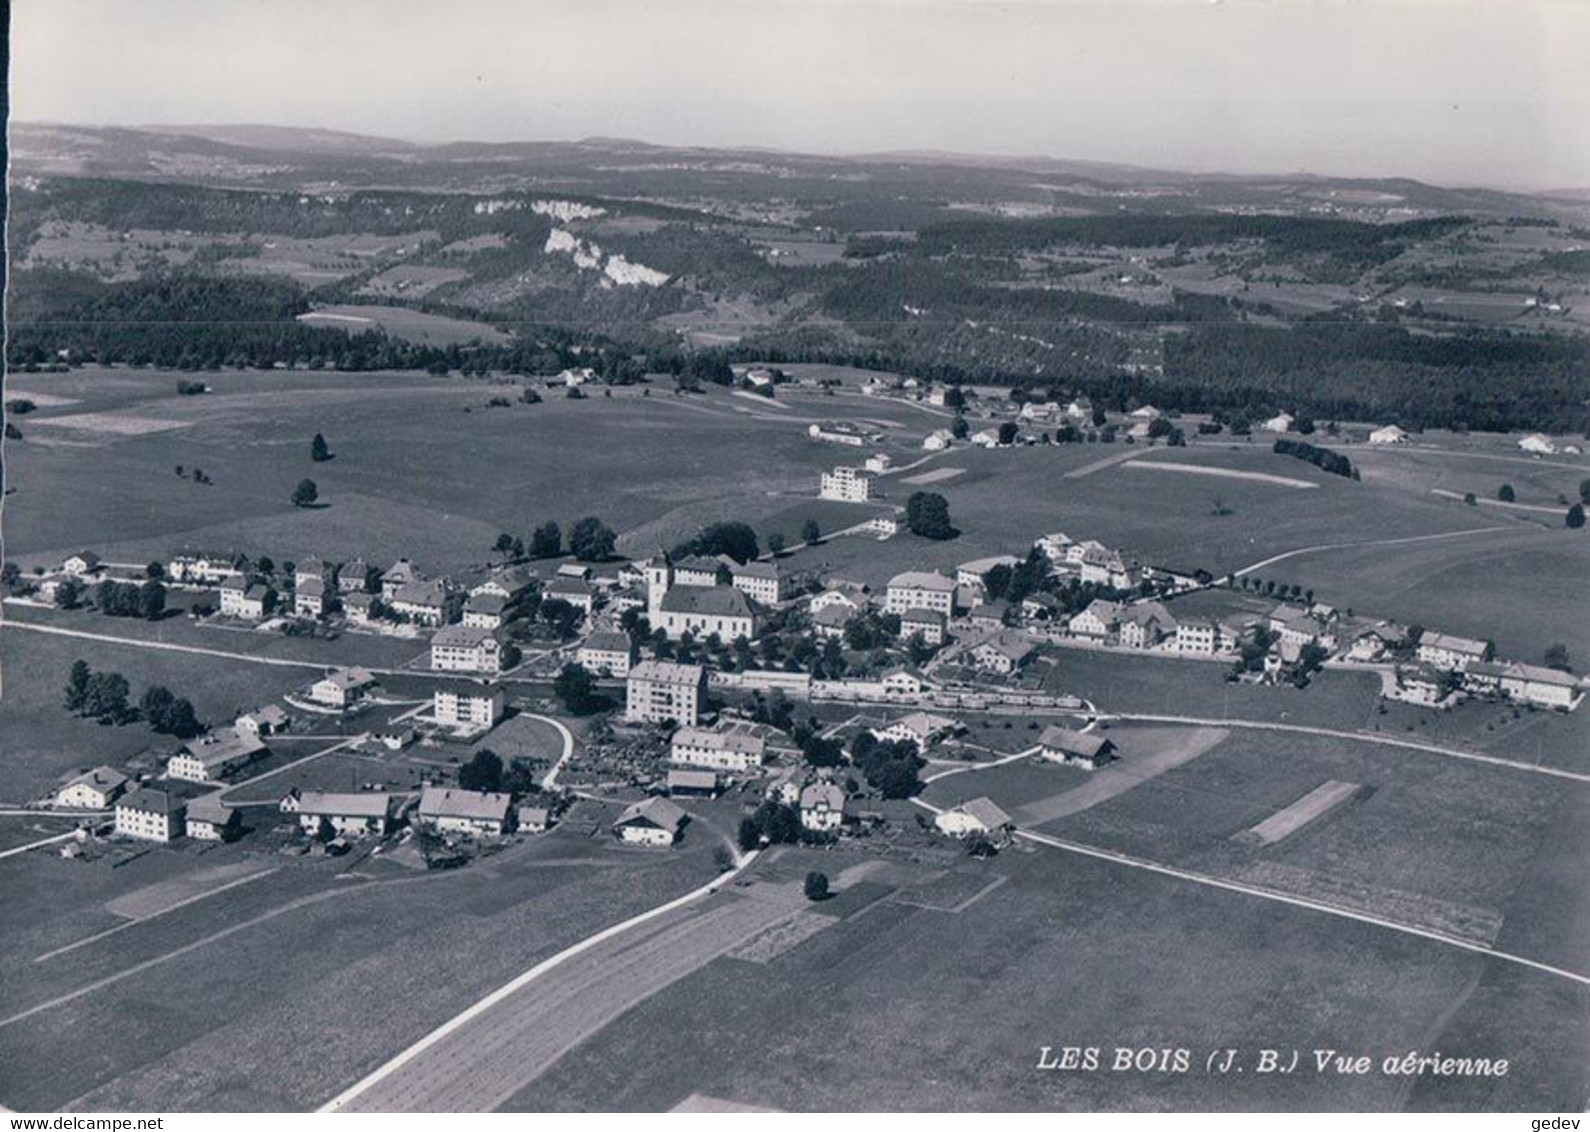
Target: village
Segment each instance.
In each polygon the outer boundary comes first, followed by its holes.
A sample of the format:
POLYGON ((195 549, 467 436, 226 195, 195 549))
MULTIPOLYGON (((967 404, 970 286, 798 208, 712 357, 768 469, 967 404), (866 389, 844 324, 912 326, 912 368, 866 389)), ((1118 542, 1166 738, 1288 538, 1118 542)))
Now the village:
MULTIPOLYGON (((685 837, 695 807, 710 804, 725 863, 770 842, 889 837, 925 830, 984 854, 1010 842, 1013 819, 986 797, 935 812, 917 799, 925 776, 1014 759, 1090 770, 1134 754, 1111 741, 1110 722, 1067 677, 1072 659, 1087 654, 1220 666, 1228 683, 1302 689, 1328 669, 1373 673, 1383 701, 1450 711, 1471 700, 1531 711, 1576 711, 1587 684, 1567 670, 1499 656, 1491 643, 1315 601, 1313 592, 1258 576, 1160 567, 1078 532, 1035 532, 1029 544, 950 566, 933 560, 933 524, 945 523, 944 497, 918 490, 904 506, 889 497, 903 467, 882 451, 821 475, 816 498, 858 507, 856 523, 806 540, 892 541, 922 533, 922 562, 876 586, 802 567, 787 547, 623 558, 610 553, 537 559, 505 534, 498 564, 471 577, 429 573, 417 562, 289 560, 183 547, 148 565, 104 562, 92 549, 8 580, 9 603, 160 617, 180 608, 195 626, 337 639, 381 635, 418 649, 411 662, 389 671, 348 663, 230 721, 188 722, 160 764, 84 766, 38 805, 82 820, 64 855, 85 855, 104 837, 159 843, 218 842, 273 835, 282 852, 339 855, 366 841, 430 867, 452 867, 506 839, 544 834, 567 815, 624 845, 663 848, 685 837), (334 790, 314 774, 316 759, 280 755, 324 733, 380 766, 368 782, 334 790), (500 728, 537 718, 563 735, 562 749, 506 762, 494 750, 500 728), (578 745, 561 719, 594 721, 578 745)), ((863 396, 907 398, 957 410, 955 428, 929 431, 921 445, 930 456, 964 445, 1002 448, 1119 433, 1124 443, 1186 445, 1179 424, 1149 406, 1112 421, 1085 401, 968 407, 963 390, 907 382, 863 387, 863 396), (973 433, 961 412, 1001 422, 973 433)), ((69 675, 68 708, 106 721, 129 710, 85 668, 69 675)), ((808 427, 811 443, 866 448, 880 436, 837 420, 808 427)), ((783 374, 751 366, 740 377, 747 392, 772 397, 783 374)), ((1392 426, 1368 433, 1368 444, 1405 444, 1408 435, 1392 426)), ((1298 422, 1285 413, 1255 426, 1284 437, 1298 422)), ((591 376, 574 370, 547 382, 575 393, 591 376)))

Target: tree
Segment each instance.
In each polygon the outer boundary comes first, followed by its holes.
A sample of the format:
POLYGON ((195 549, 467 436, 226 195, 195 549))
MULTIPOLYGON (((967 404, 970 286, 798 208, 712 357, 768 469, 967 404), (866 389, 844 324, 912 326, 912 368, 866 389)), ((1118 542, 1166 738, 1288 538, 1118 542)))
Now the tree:
POLYGON ((1581 502, 1590 503, 1590 477, 1581 481, 1579 485, 1579 494, 1581 502))
POLYGON ((740 850, 748 852, 754 850, 760 845, 761 833, 755 820, 748 816, 743 818, 739 824, 737 835, 737 840, 740 850))
POLYGON ((923 537, 935 540, 951 539, 958 533, 951 523, 947 500, 940 494, 920 491, 912 494, 907 500, 907 526, 911 532, 923 537))
POLYGON ((1174 427, 1169 420, 1163 417, 1156 417, 1149 423, 1147 434, 1152 440, 1167 436, 1172 432, 1174 427))
POLYGON ((1499 488, 1497 498, 1501 501, 1507 503, 1511 503, 1515 501, 1516 497, 1515 491, 1511 484, 1504 484, 1499 488))
POLYGON ((311 444, 311 459, 315 462, 325 462, 332 458, 328 445, 323 435, 317 432, 314 437, 311 444))
POLYGON ((814 519, 808 519, 801 527, 801 538, 804 543, 814 545, 820 541, 821 531, 818 522, 814 519))
POLYGON ((805 896, 809 901, 818 902, 827 899, 830 893, 829 879, 824 873, 817 871, 810 871, 805 878, 803 888, 805 896))
POLYGON ((125 719, 129 713, 128 697, 130 689, 127 680, 118 673, 94 673, 88 678, 83 703, 83 714, 101 719, 108 719, 119 722, 125 719))
POLYGON ((64 705, 69 711, 82 712, 92 671, 86 661, 78 658, 71 667, 64 695, 64 705))
POLYGON ((1006 421, 1000 424, 998 431, 998 441, 1000 445, 1007 446, 1014 444, 1018 434, 1018 426, 1013 422, 1006 421))
POLYGON ((145 572, 147 578, 158 580, 164 578, 165 574, 165 569, 164 564, 158 561, 151 561, 146 565, 145 572))
POLYGON ((306 478, 299 481, 292 494, 291 500, 294 505, 301 508, 310 506, 318 500, 318 488, 313 480, 306 478))
POLYGON ((872 785, 887 799, 902 799, 910 797, 918 791, 920 785, 915 757, 892 759, 880 766, 870 780, 872 785))
POLYGON ((553 687, 554 692, 570 713, 577 716, 590 714, 603 702, 596 692, 594 679, 583 665, 572 663, 564 666, 554 680, 553 687))
POLYGON ((957 440, 963 440, 968 436, 970 431, 969 424, 964 416, 958 415, 953 420, 951 428, 952 437, 957 440))
POLYGON ((496 791, 502 783, 503 764, 501 758, 494 752, 484 747, 475 753, 469 762, 460 767, 458 778, 460 789, 480 791, 496 791))
POLYGON ((616 544, 616 534, 600 520, 594 516, 580 519, 571 530, 569 538, 569 548, 572 554, 581 561, 592 562, 605 561, 613 556, 616 544))
POLYGON ((176 699, 173 693, 163 685, 151 685, 140 698, 139 709, 145 720, 158 732, 165 732, 171 709, 176 699))
POLYGON ((1577 502, 1567 510, 1565 517, 1565 525, 1571 529, 1579 529, 1585 526, 1585 509, 1583 504, 1577 502))
POLYGON ((695 555, 710 557, 726 555, 742 563, 751 561, 760 556, 759 540, 754 530, 746 523, 735 521, 716 522, 705 527, 693 538, 675 548, 675 556, 684 557, 695 555))
POLYGON ((85 589, 82 583, 76 578, 68 578, 60 582, 56 590, 55 605, 63 609, 75 609, 82 604, 85 589))
POLYGON ((767 548, 770 553, 776 557, 780 555, 784 552, 786 545, 786 541, 784 535, 780 532, 774 532, 767 537, 767 548))
POLYGON ((167 594, 165 587, 158 580, 150 579, 138 589, 138 607, 140 616, 147 620, 158 620, 165 611, 167 594))
POLYGON ((1559 643, 1554 643, 1544 651, 1544 662, 1547 667, 1570 673, 1569 652, 1565 644, 1559 643))
POLYGON ((549 520, 535 529, 531 536, 530 549, 530 557, 538 559, 556 557, 562 555, 562 533, 558 523, 549 520))
POLYGON ((504 531, 498 537, 492 548, 494 552, 502 554, 507 554, 512 551, 516 541, 513 535, 504 531))

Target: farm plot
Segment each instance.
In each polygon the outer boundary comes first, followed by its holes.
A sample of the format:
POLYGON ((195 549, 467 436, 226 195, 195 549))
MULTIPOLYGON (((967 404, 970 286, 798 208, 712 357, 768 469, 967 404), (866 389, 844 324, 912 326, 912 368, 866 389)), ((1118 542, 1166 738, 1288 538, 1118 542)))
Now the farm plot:
MULTIPOLYGON (((476 341, 491 344, 507 342, 510 336, 486 323, 442 316, 395 306, 343 305, 327 306, 299 316, 299 320, 312 325, 321 325, 358 331, 362 329, 378 329, 395 338, 424 345, 445 346, 476 341)), ((419 282, 409 287, 424 287, 412 293, 423 294, 444 283, 467 277, 465 273, 452 269, 405 267, 397 280, 378 285, 375 280, 366 290, 378 294, 395 294, 405 290, 398 284, 419 272, 419 282)), ((389 272, 377 279, 386 279, 389 272)))
MULTIPOLYGON (((1479 980, 1488 981, 1501 964, 1379 929, 1042 850, 1001 855, 982 875, 1008 877, 961 917, 886 900, 761 967, 720 959, 658 993, 570 1053, 505 1107, 517 1111, 669 1108, 693 1094, 784 1109, 950 1110, 1020 1107, 1050 1111, 1218 1107, 1226 1109, 1384 1109, 1406 1104, 1398 1079, 1238 1075, 1043 1072, 1037 1068, 1043 1045, 1102 1045, 1107 1065, 1118 1047, 1260 1048, 1277 1044, 1385 1051, 1459 1045, 1444 1019, 1479 980), (971 1027, 923 1026, 921 1019, 967 1012, 998 1023, 971 1027), (694 1019, 688 1047, 660 1040, 684 1015, 694 1019), (758 1042, 769 1016, 784 1019, 776 1051, 758 1042), (911 1073, 899 1073, 899 1035, 912 1032, 911 1073)), ((1506 1083, 1511 1102, 1554 1095, 1562 1074, 1582 1087, 1586 1073, 1574 1054, 1555 1045, 1581 1029, 1560 1007, 1538 1037, 1518 1030, 1514 1075, 1506 1083)), ((1555 992, 1538 976, 1526 980, 1534 1004, 1555 992)), ((1433 1085, 1421 1106, 1441 1107, 1446 1094, 1433 1085)))

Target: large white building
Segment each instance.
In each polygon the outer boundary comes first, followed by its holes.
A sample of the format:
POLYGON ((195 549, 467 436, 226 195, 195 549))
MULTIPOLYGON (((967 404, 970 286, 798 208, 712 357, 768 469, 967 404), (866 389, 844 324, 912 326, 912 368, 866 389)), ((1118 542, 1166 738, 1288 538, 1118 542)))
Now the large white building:
POLYGON ((742 565, 738 564, 730 568, 733 587, 743 592, 753 600, 765 606, 774 606, 783 601, 786 595, 787 576, 775 562, 763 561, 752 561, 742 565))
POLYGON ((622 678, 627 676, 635 658, 635 648, 628 634, 617 631, 599 631, 590 634, 577 650, 576 658, 578 663, 593 674, 622 678))
POLYGON ((626 720, 633 722, 657 722, 674 721, 684 726, 694 726, 699 720, 706 693, 706 672, 703 666, 647 659, 633 667, 626 680, 626 720))
POLYGON ((117 835, 156 842, 168 842, 184 834, 184 804, 176 795, 162 790, 143 788, 121 798, 115 806, 114 831, 117 835))
POLYGON ((673 844, 677 839, 688 817, 678 805, 664 798, 654 797, 634 804, 625 809, 612 827, 616 837, 625 843, 655 847, 665 847, 673 844))
POLYGON ((317 703, 341 709, 346 708, 362 699, 373 691, 377 683, 372 673, 361 667, 350 667, 335 670, 311 685, 309 692, 310 698, 317 703))
POLYGON ((910 571, 891 577, 886 590, 885 612, 901 615, 911 609, 930 609, 949 618, 953 612, 956 584, 953 579, 934 572, 910 571))
POLYGON ((54 797, 54 805, 65 808, 101 810, 106 809, 123 793, 129 781, 127 777, 109 766, 100 766, 76 777, 60 789, 54 797))
POLYGON ((495 674, 501 670, 502 646, 491 630, 471 626, 451 625, 439 630, 431 640, 431 666, 433 670, 473 672, 495 674))
POLYGON ((510 829, 513 813, 512 796, 507 793, 481 792, 428 785, 422 792, 417 812, 420 823, 438 832, 468 835, 500 836, 510 829))
POLYGON ((282 812, 295 815, 302 830, 311 835, 318 833, 324 821, 337 836, 352 837, 386 834, 390 826, 392 814, 392 796, 384 792, 333 793, 314 791, 299 792, 295 789, 284 798, 279 807, 282 812))
POLYGON ((255 620, 261 619, 275 607, 276 593, 271 587, 259 582, 250 583, 247 579, 239 575, 227 579, 220 587, 220 611, 223 615, 255 620))
POLYGON ((433 707, 436 720, 441 724, 491 727, 503 717, 505 706, 505 694, 499 684, 445 683, 437 686, 433 693, 433 707))
POLYGON ((819 496, 824 499, 847 502, 867 502, 871 497, 872 480, 870 475, 863 469, 850 466, 839 466, 821 475, 819 496))
POLYGON ((266 746, 258 736, 245 731, 229 730, 190 741, 167 763, 167 776, 174 779, 202 783, 215 782, 252 761, 264 753, 266 746))
POLYGON ((705 767, 716 770, 743 773, 761 767, 765 752, 765 741, 759 736, 741 731, 729 731, 692 727, 681 727, 672 737, 670 751, 672 761, 686 765, 705 767))
POLYGON ((648 561, 645 568, 648 605, 648 620, 653 630, 661 629, 671 637, 688 632, 700 639, 715 634, 723 641, 732 641, 743 635, 750 640, 756 636, 756 618, 745 593, 733 586, 677 584, 674 569, 667 555, 648 561))
POLYGON ((1491 658, 1494 649, 1486 642, 1434 631, 1426 631, 1420 638, 1417 651, 1417 660, 1436 668, 1451 671, 1460 670, 1491 658))

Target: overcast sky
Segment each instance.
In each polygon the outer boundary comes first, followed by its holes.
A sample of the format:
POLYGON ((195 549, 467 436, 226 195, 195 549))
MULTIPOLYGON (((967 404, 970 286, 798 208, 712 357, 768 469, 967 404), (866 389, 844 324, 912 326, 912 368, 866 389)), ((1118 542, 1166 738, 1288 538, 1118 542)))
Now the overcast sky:
POLYGON ((1406 175, 1440 183, 1543 187, 1590 187, 1590 0, 1028 0, 183 0, 12 0, 12 108, 16 118, 104 124, 263 123, 326 127, 424 140, 560 140, 600 134, 676 144, 755 145, 838 153, 927 148, 967 152, 1037 154, 1207 171, 1406 175))

